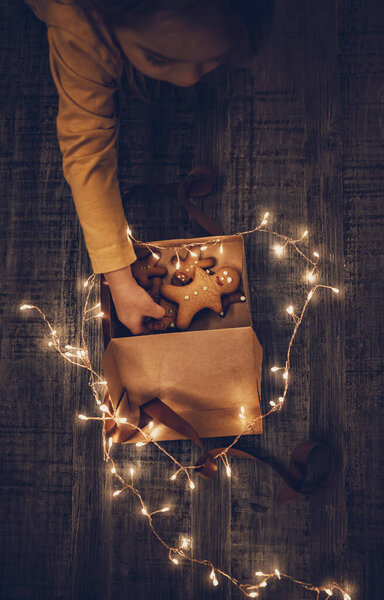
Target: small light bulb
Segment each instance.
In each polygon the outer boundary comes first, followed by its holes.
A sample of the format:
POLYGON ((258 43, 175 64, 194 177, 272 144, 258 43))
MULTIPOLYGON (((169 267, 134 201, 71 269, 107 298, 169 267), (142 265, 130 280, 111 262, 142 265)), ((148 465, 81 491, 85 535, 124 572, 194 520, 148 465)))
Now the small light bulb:
POLYGON ((306 275, 306 277, 307 281, 312 282, 314 282, 316 279, 316 275, 314 273, 310 272, 309 271, 306 275))
POLYGON ((337 294, 338 294, 340 290, 337 288, 332 288, 332 291, 337 294))
POLYGON ((288 378, 288 371, 285 371, 283 374, 283 379, 287 380, 288 378))
POLYGON ((105 413, 108 413, 109 411, 108 407, 104 404, 103 404, 99 406, 99 410, 105 413))
POLYGON ((228 478, 232 477, 231 476, 231 469, 228 465, 226 468, 226 473, 228 478))
POLYGON ((178 559, 174 558, 171 558, 171 560, 174 564, 178 565, 179 563, 178 559))
POLYGON ((153 257, 158 260, 160 259, 160 256, 157 254, 153 252, 152 253, 153 257))
POLYGON ((130 474, 132 478, 135 472, 134 468, 131 467, 130 470, 130 474))
POLYGON ((265 574, 263 572, 259 571, 258 571, 254 574, 257 576, 262 576, 265 574))
POLYGON ((343 600, 351 600, 351 598, 349 594, 345 592, 344 593, 343 600))
POLYGON ((50 348, 53 344, 53 342, 51 341, 50 342, 49 340, 48 345, 50 348))
POLYGON ((313 251, 313 256, 316 256, 314 257, 319 258, 319 253, 315 251, 314 253, 313 251))
POLYGON ((221 243, 219 250, 222 255, 224 251, 223 248, 223 243, 221 243))
POLYGON ((146 444, 143 442, 137 442, 136 445, 138 447, 144 446, 146 444))
POLYGON ((210 574, 210 578, 212 581, 215 577, 215 573, 214 569, 212 569, 210 574))
POLYGON ((272 400, 271 399, 270 404, 273 408, 274 407, 276 406, 276 403, 272 400))
POLYGON ((263 220, 267 219, 269 216, 269 212, 266 212, 264 215, 263 220))
POLYGON ((282 403, 284 402, 284 397, 279 397, 279 402, 282 403))
POLYGON ((271 368, 271 372, 275 372, 279 370, 280 370, 280 368, 276 366, 275 366, 271 368))
POLYGON ((165 507, 159 512, 164 512, 162 513, 167 512, 170 510, 169 507, 165 507))
POLYGON ((276 568, 274 571, 278 578, 281 579, 281 576, 279 570, 276 568))
POLYGON ((117 419, 117 423, 118 422, 122 424, 126 423, 127 422, 127 418, 125 417, 121 417, 117 419))
POLYGON ((149 425, 148 426, 150 430, 152 429, 154 425, 153 421, 150 421, 149 425))
POLYGON ((313 291, 311 290, 308 294, 307 299, 309 300, 311 299, 313 295, 313 291))
POLYGON ((88 420, 88 417, 87 416, 83 414, 79 414, 78 417, 79 419, 84 420, 88 420))
POLYGON ((254 597, 258 597, 258 596, 257 592, 251 592, 249 595, 249 597, 256 598, 254 597))
POLYGON ((207 249, 207 246, 205 245, 203 247, 202 245, 200 249, 202 250, 200 251, 203 251, 207 249))
POLYGON ((24 304, 20 306, 20 310, 32 309, 33 307, 32 305, 24 304))
POLYGON ((213 584, 214 586, 218 586, 219 583, 216 577, 213 579, 213 584))
POLYGON ((57 331, 56 333, 56 330, 53 329, 50 333, 52 334, 50 335, 56 335, 57 331))
POLYGON ((261 582, 260 585, 259 583, 260 587, 265 587, 267 586, 267 582, 265 581, 261 582))
POLYGON ((89 283, 87 279, 86 281, 83 282, 83 287, 86 288, 87 288, 89 283))
POLYGON ((291 315, 293 314, 294 310, 293 306, 291 305, 287 307, 286 312, 291 315))
POLYGON ((170 477, 171 480, 175 480, 177 476, 178 475, 174 474, 170 477))
POLYGON ((111 436, 108 441, 108 445, 110 449, 113 445, 113 440, 111 436))
POLYGON ((100 318, 104 316, 104 312, 103 311, 99 312, 96 316, 96 318, 100 318))
POLYGON ((116 473, 116 468, 114 467, 111 468, 111 473, 114 474, 116 473))
POLYGON ((303 237, 303 238, 308 236, 308 232, 309 231, 305 230, 302 237, 303 237))
POLYGON ((327 587, 324 591, 330 596, 334 595, 333 594, 332 590, 328 588, 327 587))
POLYGON ((113 493, 113 497, 115 497, 119 495, 120 494, 122 490, 117 490, 113 493))
POLYGON ((143 515, 148 516, 148 513, 145 507, 143 507, 141 511, 143 515))
POLYGON ((196 486, 195 485, 193 481, 190 481, 190 487, 192 490, 195 489, 196 486))
POLYGON ((276 254, 276 255, 280 257, 284 252, 284 247, 280 245, 275 245, 273 248, 276 254))
POLYGON ((127 226, 127 235, 130 236, 132 235, 132 232, 129 226, 127 226))
POLYGON ((180 268, 180 261, 178 258, 176 265, 176 269, 179 270, 180 268))
POLYGON ((197 257, 197 254, 195 252, 191 251, 190 250, 190 254, 194 257, 197 257))

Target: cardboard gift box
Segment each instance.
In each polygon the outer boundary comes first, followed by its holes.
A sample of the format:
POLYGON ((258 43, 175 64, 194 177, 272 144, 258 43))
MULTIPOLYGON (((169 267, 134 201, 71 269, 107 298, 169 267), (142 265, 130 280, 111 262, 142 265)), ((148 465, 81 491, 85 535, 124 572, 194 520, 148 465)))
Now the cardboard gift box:
MULTIPOLYGON (((148 419, 143 419, 143 407, 154 398, 158 398, 191 426, 201 438, 235 435, 242 431, 245 423, 260 416, 260 403, 262 348, 252 327, 249 292, 243 239, 241 235, 224 237, 219 241, 213 237, 161 241, 148 244, 160 258, 158 265, 166 266, 168 273, 164 278, 164 282, 170 283, 176 267, 171 262, 175 254, 175 247, 180 247, 180 258, 188 251, 182 245, 189 244, 208 246, 201 252, 201 257, 215 257, 216 265, 212 267, 212 272, 223 266, 235 267, 241 274, 241 285, 246 301, 231 304, 223 317, 208 309, 201 310, 194 318, 188 330, 182 331, 175 330, 147 335, 135 336, 118 320, 107 285, 102 294, 103 328, 106 347, 101 361, 107 385, 106 395, 111 408, 117 417, 127 419, 128 424, 121 424, 108 431, 115 442, 134 443, 144 440, 143 435, 131 425, 139 426, 158 441, 184 439, 188 436, 174 430, 155 419, 149 431, 148 419), (240 407, 244 407, 245 419, 240 416, 240 407)), ((262 434, 262 420, 258 419, 246 434, 262 434)))

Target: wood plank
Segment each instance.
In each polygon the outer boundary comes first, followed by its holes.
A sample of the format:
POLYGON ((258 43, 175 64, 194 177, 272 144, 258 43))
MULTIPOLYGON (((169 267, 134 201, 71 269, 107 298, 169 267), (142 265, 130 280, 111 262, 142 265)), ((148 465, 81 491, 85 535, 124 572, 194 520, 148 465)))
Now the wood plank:
MULTIPOLYGON (((185 175, 193 165, 203 162, 217 166, 219 177, 215 192, 197 203, 220 220, 228 233, 255 227, 265 210, 270 210, 276 230, 296 236, 307 227, 311 233, 308 247, 324 256, 323 278, 341 287, 340 297, 321 290, 301 327, 293 350, 290 392, 284 410, 266 420, 263 435, 243 438, 241 448, 280 458, 285 465, 296 443, 310 436, 332 444, 338 454, 335 485, 312 499, 278 506, 275 502, 280 484, 273 472, 262 465, 233 461, 231 481, 223 474, 209 485, 195 477, 197 488, 192 494, 181 477, 169 482, 174 467, 155 448, 115 447, 113 455, 126 474, 134 464, 137 484, 150 507, 171 506, 170 513, 158 516, 159 530, 167 541, 176 543, 179 533, 193 537, 193 555, 211 560, 240 579, 251 581, 256 569, 267 571, 277 566, 285 572, 320 585, 332 578, 345 585, 353 598, 380 598, 383 549, 380 404, 382 364, 382 201, 382 8, 378 2, 289 2, 278 1, 274 31, 252 72, 218 70, 193 89, 179 89, 163 84, 153 104, 145 104, 125 88, 127 108, 120 99, 120 179, 123 187, 154 181, 173 181, 185 175)), ((1 596, 8 600, 113 598, 240 598, 239 593, 223 580, 213 590, 206 567, 171 564, 162 546, 153 538, 134 498, 126 494, 112 498, 115 485, 103 460, 99 424, 78 423, 77 413, 95 411, 85 375, 47 350, 47 333, 38 315, 20 313, 17 306, 29 300, 43 308, 66 342, 78 343, 83 280, 90 274, 90 265, 68 187, 63 181, 55 129, 57 97, 49 72, 45 28, 24 5, 4 0, 0 36, 2 51, 1 137, 0 174, 6 199, 2 204, 2 360, 0 370, 3 403, 1 434, 3 463, 1 596)), ((308 286, 303 282, 304 265, 292 255, 279 261, 271 251, 272 237, 261 233, 245 239, 255 329, 264 348, 263 407, 282 390, 281 379, 271 375, 268 368, 283 361, 293 324, 285 311, 287 302, 299 307, 308 286)), ((197 235, 201 232, 172 201, 127 192, 123 197, 127 215, 136 237, 146 240, 197 235)), ((314 597, 289 585, 270 585, 264 594, 270 600, 314 597)), ((198 453, 187 441, 164 444, 183 464, 196 461, 198 453)), ((101 329, 91 330, 88 345, 98 367, 102 349, 101 329)), ((228 442, 228 438, 207 441, 209 448, 228 442)))

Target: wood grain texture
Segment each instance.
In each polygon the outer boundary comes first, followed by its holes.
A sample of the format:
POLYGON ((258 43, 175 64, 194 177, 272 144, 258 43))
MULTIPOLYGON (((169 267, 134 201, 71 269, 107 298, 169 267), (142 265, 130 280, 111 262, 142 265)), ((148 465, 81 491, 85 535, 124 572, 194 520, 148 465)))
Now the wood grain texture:
MULTIPOLYGON (((124 87, 126 106, 120 97, 120 180, 124 189, 144 182, 171 182, 185 175, 193 165, 203 162, 218 167, 218 184, 213 194, 197 202, 211 215, 220 219, 227 233, 250 229, 268 209, 275 229, 294 236, 309 227, 309 248, 324 257, 321 277, 342 289, 338 297, 322 289, 309 309, 293 349, 290 393, 284 411, 265 420, 264 435, 243 438, 240 448, 279 458, 285 465, 296 443, 309 437, 330 443, 335 450, 337 467, 334 485, 311 498, 280 506, 274 504, 281 483, 265 465, 232 462, 233 479, 222 476, 208 485, 198 478, 192 496, 182 479, 170 483, 173 467, 155 448, 116 447, 114 457, 126 473, 133 464, 137 471, 137 484, 151 509, 168 504, 172 512, 159 517, 159 530, 172 544, 180 533, 193 537, 193 555, 211 560, 243 581, 251 581, 254 571, 274 568, 320 585, 334 579, 347 588, 353 599, 381 599, 381 568, 383 556, 382 414, 383 256, 383 9, 377 0, 287 2, 278 0, 274 31, 252 71, 219 70, 191 90, 162 85, 155 103, 145 104, 124 87)), ((94 411, 86 375, 47 350, 47 332, 36 314, 19 313, 19 304, 30 301, 42 307, 64 340, 78 343, 84 279, 90 274, 90 265, 68 187, 63 179, 55 129, 57 98, 49 71, 45 28, 22 3, 1 0, 1 90, 0 155, 2 238, 1 450, 2 462, 0 597, 5 600, 109 600, 113 598, 150 600, 238 599, 239 593, 223 581, 213 590, 207 570, 197 566, 172 566, 165 551, 151 535, 134 499, 126 494, 112 500, 113 483, 103 461, 99 425, 78 423, 77 413, 94 411)), ((281 392, 280 378, 270 375, 269 367, 283 360, 293 323, 284 310, 289 302, 299 308, 306 292, 305 265, 293 256, 278 262, 271 251, 272 237, 262 233, 245 238, 254 325, 264 349, 263 408, 281 392)), ((124 207, 135 236, 144 240, 196 236, 202 233, 171 200, 125 192, 124 207)), ((314 597, 290 585, 271 584, 262 594, 270 600, 304 600, 314 597)), ((184 463, 196 461, 198 452, 187 442, 168 442, 165 447, 184 463)), ((90 350, 98 369, 102 348, 101 331, 96 325, 89 335, 90 350)), ((208 440, 208 447, 222 445, 228 439, 208 440)))

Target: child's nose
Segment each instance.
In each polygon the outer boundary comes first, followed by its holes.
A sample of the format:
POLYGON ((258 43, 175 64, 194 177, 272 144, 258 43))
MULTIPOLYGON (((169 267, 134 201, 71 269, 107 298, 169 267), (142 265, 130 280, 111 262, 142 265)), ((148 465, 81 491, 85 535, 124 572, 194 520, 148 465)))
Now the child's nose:
POLYGON ((183 65, 183 67, 177 77, 178 81, 178 85, 187 87, 195 85, 200 79, 203 74, 202 65, 199 63, 192 63, 187 65, 183 65))

